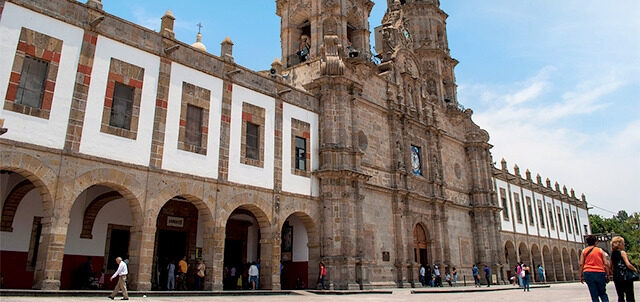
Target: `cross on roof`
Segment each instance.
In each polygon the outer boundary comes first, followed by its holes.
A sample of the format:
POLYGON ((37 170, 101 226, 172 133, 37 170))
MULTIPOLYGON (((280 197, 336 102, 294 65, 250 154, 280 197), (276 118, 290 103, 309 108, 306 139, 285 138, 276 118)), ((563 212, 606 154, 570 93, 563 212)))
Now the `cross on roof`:
POLYGON ((201 33, 201 28, 203 28, 204 27, 201 22, 197 24, 199 31, 198 29, 198 33, 201 33))

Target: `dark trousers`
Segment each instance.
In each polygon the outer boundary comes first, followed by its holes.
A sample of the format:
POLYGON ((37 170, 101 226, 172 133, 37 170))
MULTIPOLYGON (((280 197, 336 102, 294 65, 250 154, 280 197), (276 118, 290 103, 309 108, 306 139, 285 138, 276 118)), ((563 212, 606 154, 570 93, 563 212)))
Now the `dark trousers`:
POLYGON ((530 291, 530 275, 525 275, 525 278, 524 276, 523 281, 524 291, 530 291))
POLYGON ((635 301, 634 295, 634 291, 633 282, 631 281, 614 281, 615 288, 617 293, 618 299, 619 302, 624 302, 625 300, 625 295, 626 297, 626 301, 635 301))
POLYGON ((486 276, 487 283, 487 287, 490 287, 491 282, 490 277, 490 276, 488 273, 486 276))
POLYGON ((602 299, 602 302, 609 302, 608 296, 606 293, 606 274, 603 272, 583 272, 584 279, 587 284, 590 294, 592 302, 599 302, 599 299, 602 299))

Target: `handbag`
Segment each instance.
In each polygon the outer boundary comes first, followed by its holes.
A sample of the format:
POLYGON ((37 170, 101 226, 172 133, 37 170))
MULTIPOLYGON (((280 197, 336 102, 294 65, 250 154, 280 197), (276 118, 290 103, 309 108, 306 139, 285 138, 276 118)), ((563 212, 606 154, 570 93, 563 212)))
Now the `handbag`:
POLYGON ((639 281, 639 279, 640 277, 638 273, 627 268, 626 269, 624 273, 624 280, 627 281, 639 281))

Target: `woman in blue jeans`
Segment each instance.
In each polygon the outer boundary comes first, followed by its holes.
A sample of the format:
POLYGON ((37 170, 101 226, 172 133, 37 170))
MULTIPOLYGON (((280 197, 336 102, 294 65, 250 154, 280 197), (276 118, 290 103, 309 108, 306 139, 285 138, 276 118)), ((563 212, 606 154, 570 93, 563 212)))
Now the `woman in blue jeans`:
POLYGON ((530 291, 530 284, 531 272, 529 266, 526 265, 526 264, 522 264, 522 269, 525 274, 523 278, 523 283, 524 291, 530 291))
POLYGON ((596 246, 597 238, 593 235, 589 235, 586 239, 588 247, 583 250, 580 259, 580 266, 579 270, 581 278, 581 283, 586 282, 593 302, 600 302, 600 298, 602 302, 609 302, 608 296, 606 293, 606 285, 610 274, 609 265, 604 251, 596 246))

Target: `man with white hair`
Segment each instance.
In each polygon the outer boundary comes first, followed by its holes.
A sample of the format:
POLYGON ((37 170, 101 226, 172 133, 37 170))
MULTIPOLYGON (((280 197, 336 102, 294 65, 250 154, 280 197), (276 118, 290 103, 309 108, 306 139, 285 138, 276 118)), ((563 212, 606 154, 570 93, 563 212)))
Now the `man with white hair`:
POLYGON ((111 281, 117 276, 119 277, 116 285, 112 293, 109 297, 112 301, 118 293, 118 291, 122 291, 123 299, 121 300, 129 300, 127 291, 126 286, 126 282, 128 271, 127 265, 125 261, 122 261, 122 257, 117 257, 115 260, 118 265, 118 269, 117 269, 110 279, 111 281))

